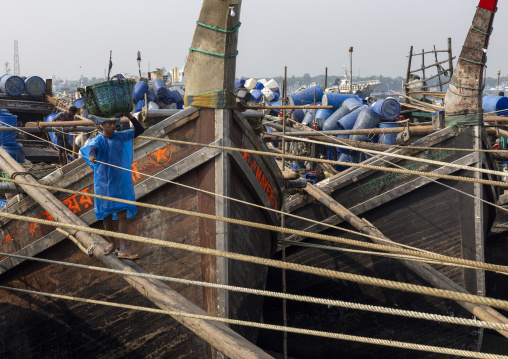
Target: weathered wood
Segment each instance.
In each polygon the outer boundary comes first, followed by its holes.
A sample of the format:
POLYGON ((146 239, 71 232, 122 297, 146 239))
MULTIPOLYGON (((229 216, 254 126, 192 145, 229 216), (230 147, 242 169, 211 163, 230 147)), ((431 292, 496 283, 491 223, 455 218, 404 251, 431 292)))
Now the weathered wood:
MULTIPOLYGON (((197 25, 191 46, 194 49, 219 54, 219 56, 216 56, 195 51, 190 51, 187 60, 185 68, 185 79, 186 95, 196 95, 213 91, 234 90, 237 45, 238 39, 238 31, 231 33, 225 33, 208 29, 201 26, 197 25), (204 73, 213 74, 213 76, 203 76, 204 73), (230 56, 232 57, 221 57, 220 55, 230 56)), ((230 16, 230 1, 220 2, 209 0, 204 0, 199 17, 199 22, 208 26, 215 27, 225 30, 231 30, 239 24, 241 5, 233 5, 236 16, 234 17, 230 16)))
MULTIPOLYGON (((271 357, 224 325, 195 319, 175 317, 175 319, 186 326, 219 350, 229 356, 239 358, 250 357, 255 358, 260 357, 267 358, 271 357)), ((125 278, 133 287, 161 308, 173 311, 185 311, 205 314, 206 312, 189 302, 160 281, 126 276, 125 278)), ((47 191, 22 184, 22 188, 56 219, 66 222, 87 226, 82 220, 71 212, 47 191)), ((94 249, 94 255, 111 268, 144 272, 142 268, 133 263, 126 264, 114 256, 105 256, 102 252, 103 245, 94 249)), ((0 149, 0 167, 11 176, 16 171, 24 170, 6 154, 4 150, 0 149)), ((86 233, 73 231, 75 236, 84 247, 88 248, 94 243, 106 244, 105 240, 98 236, 86 233)), ((25 181, 36 182, 34 179, 25 177, 25 181)))
MULTIPOLYGON (((376 208, 389 203, 389 202, 415 191, 432 182, 432 179, 425 177, 419 177, 386 192, 354 206, 348 209, 354 214, 358 216, 376 208)), ((290 203, 292 211, 315 200, 310 196, 301 197, 290 203)), ((303 229, 304 231, 312 233, 320 233, 330 228, 322 224, 314 224, 303 229)), ((322 223, 333 225, 339 225, 344 221, 340 216, 334 215, 323 220, 322 223)), ((473 155, 469 155, 451 163, 462 165, 471 165, 475 162, 473 155)), ((441 174, 452 174, 458 171, 458 169, 447 167, 441 167, 433 172, 441 174)), ((298 241, 304 240, 305 238, 294 235, 287 240, 298 241)), ((331 192, 328 186, 316 186, 322 191, 327 192, 331 192)))
MULTIPOLYGON (((157 177, 164 180, 171 181, 191 171, 217 156, 220 152, 220 150, 205 148, 198 151, 174 164, 158 174, 157 177)), ((64 239, 59 233, 51 232, 38 240, 25 247, 20 251, 14 254, 28 256, 34 256, 59 243, 64 239)), ((136 185, 134 189, 135 193, 135 198, 138 199, 159 189, 165 184, 158 179, 149 178, 144 181, 136 185)), ((0 275, 5 272, 24 262, 24 260, 16 258, 7 258, 0 261, 0 275)), ((98 221, 92 211, 91 211, 79 217, 90 226, 98 221)), ((222 140, 211 143, 215 145, 221 145, 222 140)))
POLYGON ((406 85, 405 87, 406 91, 406 95, 408 95, 408 89, 407 84, 409 84, 410 80, 411 70, 411 66, 413 54, 413 46, 411 46, 408 61, 408 65, 406 77, 406 85))
MULTIPOLYGON (((495 13, 493 12, 484 11, 479 7, 476 11, 471 28, 469 30, 465 41, 445 98, 447 116, 466 114, 482 114, 482 92, 484 71, 483 70, 486 59, 486 51, 483 50, 488 48, 489 40, 495 13)), ((498 1, 493 1, 496 5, 498 1)))
MULTIPOLYGON (((370 223, 359 218, 327 194, 311 184, 310 184, 303 190, 334 212, 361 232, 375 237, 376 238, 369 237, 373 242, 393 247, 400 247, 384 235, 370 223)), ((470 294, 469 292, 453 281, 426 263, 421 263, 405 260, 400 260, 404 265, 434 286, 441 289, 470 294)), ((458 301, 457 303, 482 320, 489 321, 491 320, 498 323, 508 324, 508 319, 500 313, 489 307, 458 301)), ((502 335, 508 338, 508 331, 496 330, 502 335)))
MULTIPOLYGON (((410 73, 414 73, 416 72, 423 71, 432 67, 435 66, 442 64, 449 61, 450 60, 444 60, 431 65, 414 70, 410 71, 410 73)), ((456 57, 452 58, 453 59, 456 57)))

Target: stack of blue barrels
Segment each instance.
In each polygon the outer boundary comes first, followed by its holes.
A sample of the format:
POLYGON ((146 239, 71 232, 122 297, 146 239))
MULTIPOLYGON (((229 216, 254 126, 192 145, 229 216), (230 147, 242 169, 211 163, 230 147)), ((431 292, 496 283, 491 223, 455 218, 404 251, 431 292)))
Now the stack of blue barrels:
MULTIPOLYGON (((353 130, 398 127, 399 123, 394 121, 399 119, 401 109, 400 104, 395 98, 389 98, 375 102, 368 106, 366 101, 353 94, 323 93, 321 86, 313 86, 289 95, 289 101, 291 105, 308 105, 313 104, 334 107, 331 109, 327 109, 295 111, 293 118, 304 125, 313 127, 317 130, 331 131, 336 130, 353 130)), ((358 163, 366 159, 366 156, 359 152, 353 151, 340 147, 335 148, 331 147, 325 149, 329 160, 358 163)), ((338 138, 349 139, 357 141, 374 142, 390 145, 396 145, 396 134, 386 134, 381 136, 373 135, 339 135, 338 138)), ((338 165, 337 170, 342 171, 348 167, 338 165)))
POLYGON ((140 81, 136 83, 133 89, 133 99, 136 104, 135 110, 140 112, 145 104, 144 98, 145 94, 150 108, 158 108, 157 103, 160 103, 168 105, 175 104, 179 109, 183 109, 184 99, 178 90, 167 87, 162 79, 154 79, 152 82, 152 89, 150 89, 148 84, 144 81, 140 81))
MULTIPOLYGON (((1 147, 19 163, 24 163, 25 161, 23 147, 21 144, 16 142, 16 132, 0 132, 0 141, 1 147)), ((5 128, 17 128, 17 116, 10 114, 6 109, 0 109, 0 127, 5 128)))
POLYGON ((22 95, 24 93, 32 97, 39 97, 43 96, 46 90, 46 84, 44 80, 40 77, 36 76, 30 76, 25 80, 18 76, 9 74, 4 74, 0 79, 0 91, 10 96, 15 97, 22 95))

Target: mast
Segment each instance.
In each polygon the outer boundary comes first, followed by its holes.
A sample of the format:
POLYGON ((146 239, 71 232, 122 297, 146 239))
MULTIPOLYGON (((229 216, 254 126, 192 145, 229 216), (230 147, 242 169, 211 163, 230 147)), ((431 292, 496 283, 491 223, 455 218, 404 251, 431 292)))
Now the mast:
POLYGON ((483 124, 482 96, 483 92, 484 71, 486 59, 486 52, 488 47, 494 16, 497 9, 497 4, 498 0, 480 0, 472 25, 469 31, 464 44, 445 98, 445 111, 447 118, 447 123, 459 123, 470 125, 479 125, 483 124))
POLYGON ((234 30, 239 26, 241 1, 226 1, 204 0, 186 64, 184 72, 186 95, 193 96, 213 91, 234 90, 238 36, 238 29, 234 30))

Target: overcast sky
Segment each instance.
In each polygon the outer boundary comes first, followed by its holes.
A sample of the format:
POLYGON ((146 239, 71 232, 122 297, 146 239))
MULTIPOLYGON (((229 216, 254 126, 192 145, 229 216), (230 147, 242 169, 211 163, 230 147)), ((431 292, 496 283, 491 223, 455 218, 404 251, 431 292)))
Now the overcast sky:
MULTIPOLYGON (((416 50, 446 49, 448 36, 452 38, 454 56, 459 54, 479 0, 355 0, 244 0, 242 5, 236 77, 271 77, 283 75, 284 66, 288 66, 288 75, 303 76, 306 72, 313 76, 323 74, 327 66, 329 75, 341 75, 343 64, 349 64, 348 49, 354 45, 353 74, 360 75, 406 76, 408 50, 412 44, 416 50)), ((136 52, 141 50, 143 71, 160 67, 182 67, 190 46, 202 2, 201 0, 89 0, 85 1, 59 0, 14 0, 1 2, 0 73, 5 73, 4 63, 8 60, 13 71, 14 40, 19 40, 20 73, 25 76, 36 75, 43 77, 54 75, 69 79, 77 79, 82 75, 88 77, 102 77, 109 60, 109 50, 113 51, 113 73, 126 72, 137 73, 136 52)), ((497 69, 501 67, 502 75, 508 75, 508 4, 500 2, 489 49, 487 76, 496 77, 497 69)))

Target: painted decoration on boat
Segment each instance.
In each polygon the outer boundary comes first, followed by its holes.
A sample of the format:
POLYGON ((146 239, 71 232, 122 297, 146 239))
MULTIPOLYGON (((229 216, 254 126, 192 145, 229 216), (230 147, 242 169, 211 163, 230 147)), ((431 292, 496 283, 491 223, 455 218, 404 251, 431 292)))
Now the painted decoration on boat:
MULTIPOLYGON (((254 174, 257 180, 270 201, 274 209, 278 209, 278 205, 276 196, 272 186, 261 168, 256 161, 250 154, 246 152, 241 152, 243 158, 254 174)), ((242 145, 242 148, 245 149, 245 146, 242 145)))

